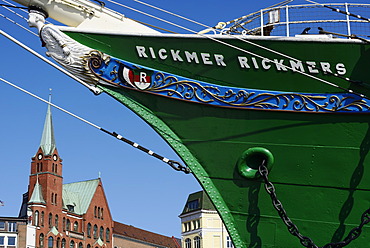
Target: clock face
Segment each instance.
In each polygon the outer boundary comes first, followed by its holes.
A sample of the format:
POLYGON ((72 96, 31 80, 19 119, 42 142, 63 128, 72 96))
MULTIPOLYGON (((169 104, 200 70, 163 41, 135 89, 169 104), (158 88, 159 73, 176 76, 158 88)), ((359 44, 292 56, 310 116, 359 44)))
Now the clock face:
POLYGON ((57 155, 53 155, 53 160, 56 161, 57 161, 57 157, 58 159, 57 155))
POLYGON ((43 156, 41 153, 39 154, 38 155, 38 159, 41 160, 43 156))

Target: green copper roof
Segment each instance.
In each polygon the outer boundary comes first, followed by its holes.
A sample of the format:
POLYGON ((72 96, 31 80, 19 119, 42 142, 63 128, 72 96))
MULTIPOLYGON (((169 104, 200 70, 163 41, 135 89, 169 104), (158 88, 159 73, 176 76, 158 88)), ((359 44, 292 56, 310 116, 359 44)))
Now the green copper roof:
POLYGON ((194 211, 201 210, 214 210, 215 212, 215 208, 207 195, 204 191, 200 191, 198 192, 197 192, 190 194, 188 198, 182 213, 183 214, 194 211))
MULTIPOLYGON (((44 126, 44 127, 41 140, 40 145, 41 148, 44 153, 44 155, 50 155, 54 152, 55 146, 56 148, 55 141, 53 127, 52 121, 51 108, 49 103, 47 110, 44 126)), ((50 98, 49 101, 50 103, 50 98)))
POLYGON ((42 190, 41 186, 38 181, 38 177, 35 185, 34 188, 34 189, 32 193, 31 197, 29 201, 29 203, 41 203, 46 204, 45 200, 43 198, 42 194, 42 190))
POLYGON ((91 180, 79 182, 66 184, 63 185, 63 207, 74 213, 82 215, 82 214, 86 213, 90 204, 97 187, 99 183, 100 179, 95 179, 91 180))

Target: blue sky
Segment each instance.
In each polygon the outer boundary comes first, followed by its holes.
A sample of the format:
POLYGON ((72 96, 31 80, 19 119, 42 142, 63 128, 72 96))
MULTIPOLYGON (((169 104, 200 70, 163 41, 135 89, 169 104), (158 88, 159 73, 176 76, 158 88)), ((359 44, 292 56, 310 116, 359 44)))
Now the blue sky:
MULTIPOLYGON (((64 183, 74 182, 97 178, 100 172, 105 191, 114 220, 168 236, 181 237, 181 229, 179 215, 189 194, 202 189, 192 176, 175 171, 165 164, 54 108, 52 110, 55 135, 58 150, 63 162, 64 183)), ((177 156, 155 132, 129 110, 111 98, 105 95, 94 96, 90 91, 5 38, 0 35, 1 62, 0 77, 46 99, 52 88, 52 102, 108 130, 116 132, 170 159, 179 160, 177 156)), ((0 81, 0 177, 0 199, 6 204, 0 208, 0 216, 18 216, 23 193, 27 191, 31 159, 39 147, 47 105, 5 84, 0 81)), ((199 1, 147 0, 146 2, 214 27, 220 21, 227 21, 279 2, 268 0, 262 1, 228 0, 199 1)), ((41 47, 39 39, 1 17, 0 18, 0 29, 15 37, 43 55, 45 54, 45 49, 41 47)), ((115 10, 125 13, 128 17, 170 28, 138 13, 119 8, 115 10)), ((157 10, 155 14, 198 31, 204 28, 161 14, 157 10)), ((27 27, 25 21, 0 7, 0 14, 6 15, 27 27)), ((120 1, 124 4, 142 9, 149 12, 150 10, 132 1, 120 1)), ((369 1, 359 0, 346 2, 367 3, 369 1)), ((340 0, 326 2, 345 2, 340 0)))

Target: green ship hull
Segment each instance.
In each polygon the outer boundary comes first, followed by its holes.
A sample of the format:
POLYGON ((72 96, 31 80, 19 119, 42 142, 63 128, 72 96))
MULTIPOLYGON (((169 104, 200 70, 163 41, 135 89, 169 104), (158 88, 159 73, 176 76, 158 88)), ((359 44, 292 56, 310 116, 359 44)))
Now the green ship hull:
MULTIPOLYGON (((318 246, 343 240, 351 229, 360 223, 362 213, 368 208, 370 184, 366 178, 370 175, 366 167, 370 162, 369 156, 370 120, 369 113, 337 113, 333 110, 323 113, 314 110, 306 112, 298 111, 278 111, 259 109, 237 109, 173 99, 141 91, 102 86, 103 90, 135 112, 157 131, 179 155, 208 194, 219 212, 233 240, 236 247, 299 247, 299 240, 290 234, 272 204, 269 195, 265 192, 263 180, 256 173, 261 157, 272 155, 269 178, 275 186, 277 195, 282 202, 290 218, 298 227, 302 235, 310 237, 318 246), (245 162, 257 176, 243 176, 239 166, 245 162), (244 152, 265 148, 269 153, 247 158, 244 152)), ((71 37, 92 48, 131 62, 193 79, 210 82, 218 85, 258 89, 267 89, 280 91, 318 93, 339 92, 343 90, 295 72, 278 70, 275 65, 263 70, 260 58, 255 66, 252 57, 207 39, 183 37, 167 38, 151 36, 106 36, 95 34, 66 32, 71 37), (185 51, 194 52, 200 57, 202 53, 223 55, 226 66, 219 66, 214 59, 212 65, 186 61, 185 51), (250 68, 240 68, 239 56, 247 56, 250 68), (166 59, 161 60, 156 52, 166 47, 166 59), (145 48, 145 56, 139 57, 138 46, 145 48), (172 58, 171 50, 178 51, 172 58), (183 61, 174 61, 180 55, 183 61)), ((344 65, 346 72, 342 77, 351 77, 351 82, 320 71, 311 74, 344 88, 367 94, 368 90, 363 83, 367 82, 366 68, 369 60, 370 45, 358 42, 318 42, 256 39, 254 43, 271 48, 280 48, 279 52, 291 55, 303 61, 314 61, 319 67, 321 62, 329 65, 332 72, 344 65)), ((226 39, 227 42, 270 59, 284 59, 284 63, 289 66, 290 60, 247 44, 241 40, 226 39)), ((351 243, 351 247, 364 247, 370 237, 369 229, 365 226, 362 235, 351 243)), ((309 71, 304 63, 304 72, 309 71)))
MULTIPOLYGON (((152 31, 89 1, 80 0, 78 4, 41 0, 38 7, 32 9, 50 17, 72 27, 60 27, 64 34, 50 26, 38 25, 34 15, 33 20, 51 56, 80 78, 93 91, 98 88, 116 99, 146 121, 176 152, 198 181, 215 206, 237 248, 258 247, 316 247, 343 240, 350 242, 350 247, 367 247, 370 239, 370 228, 364 224, 370 220, 368 211, 370 196, 370 172, 367 168, 370 164, 370 83, 369 76, 370 46, 366 32, 360 38, 349 33, 346 39, 333 38, 333 34, 322 29, 323 21, 309 16, 307 20, 300 20, 307 15, 297 12, 306 9, 315 12, 319 5, 288 7, 288 1, 213 28, 215 35, 188 35, 162 34, 152 31), (269 172, 268 179, 275 185, 276 195, 265 193, 266 180, 257 170, 266 164, 269 172), (307 24, 320 30, 319 34, 307 35, 307 24), (294 23, 297 27, 303 34, 290 38, 294 23), (298 21, 288 18, 295 10, 297 14, 298 21), (304 242, 304 236, 311 238, 316 245, 304 242), (123 31, 115 29, 117 25, 122 25, 123 31), (289 219, 281 209, 280 200, 289 219), (360 225, 360 229, 351 230, 360 225)), ((351 19, 327 15, 326 26, 334 29, 333 20, 350 30, 351 19)), ((368 25, 368 20, 356 20, 352 23, 368 25)), ((32 4, 27 0, 15 0, 26 6, 32 4)), ((343 247, 342 244, 324 247, 343 247)))

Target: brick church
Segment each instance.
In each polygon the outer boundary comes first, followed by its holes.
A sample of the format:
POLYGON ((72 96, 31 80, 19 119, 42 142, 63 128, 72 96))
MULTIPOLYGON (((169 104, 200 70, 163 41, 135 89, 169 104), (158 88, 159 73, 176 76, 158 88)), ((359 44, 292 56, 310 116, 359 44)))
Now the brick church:
POLYGON ((104 192, 101 180, 97 179, 67 184, 63 184, 63 165, 55 143, 50 104, 48 107, 41 142, 36 154, 32 159, 28 190, 28 203, 23 203, 28 205, 28 214, 32 225, 36 226, 35 242, 36 247, 79 248, 112 247, 113 227, 113 221, 104 192))
POLYGON ((40 146, 32 159, 29 179, 28 192, 24 194, 17 225, 14 218, 9 220, 0 216, 0 247, 5 244, 11 242, 19 244, 11 248, 23 247, 25 242, 27 248, 116 248, 130 247, 145 248, 149 247, 170 248, 177 248, 181 246, 179 240, 173 237, 169 237, 154 233, 113 221, 100 177, 96 179, 66 184, 63 184, 63 165, 56 146, 50 105, 49 103, 47 110, 40 146), (18 227, 13 229, 18 233, 18 237, 10 237, 11 232, 5 227, 14 223, 18 227), (23 233, 20 228, 25 221, 27 227, 23 233))

